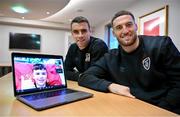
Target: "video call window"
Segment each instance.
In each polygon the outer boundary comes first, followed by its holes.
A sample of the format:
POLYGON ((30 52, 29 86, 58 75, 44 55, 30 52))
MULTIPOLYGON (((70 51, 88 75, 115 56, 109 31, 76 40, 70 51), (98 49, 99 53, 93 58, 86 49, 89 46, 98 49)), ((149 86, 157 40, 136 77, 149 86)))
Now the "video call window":
POLYGON ((45 59, 39 58, 29 58, 23 57, 25 58, 20 57, 16 57, 14 61, 15 65, 15 69, 16 85, 16 90, 22 92, 25 90, 30 90, 40 88, 38 89, 46 88, 54 86, 61 86, 65 85, 65 81, 63 67, 63 61, 59 59, 49 59, 43 58, 45 59))

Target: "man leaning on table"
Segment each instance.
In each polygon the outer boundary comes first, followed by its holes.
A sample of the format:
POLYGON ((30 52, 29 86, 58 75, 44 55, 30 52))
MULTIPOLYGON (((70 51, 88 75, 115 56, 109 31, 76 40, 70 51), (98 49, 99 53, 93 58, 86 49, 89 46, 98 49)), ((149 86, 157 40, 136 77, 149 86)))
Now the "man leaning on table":
POLYGON ((174 112, 180 114, 180 54, 178 50, 173 43, 169 36, 149 36, 137 35, 137 25, 134 17, 132 13, 128 11, 121 11, 116 13, 111 22, 114 34, 117 38, 119 42, 119 46, 118 49, 111 50, 110 52, 105 54, 104 56, 85 72, 81 76, 78 82, 79 85, 87 87, 96 90, 104 92, 110 92, 121 95, 142 100, 155 105, 174 112))

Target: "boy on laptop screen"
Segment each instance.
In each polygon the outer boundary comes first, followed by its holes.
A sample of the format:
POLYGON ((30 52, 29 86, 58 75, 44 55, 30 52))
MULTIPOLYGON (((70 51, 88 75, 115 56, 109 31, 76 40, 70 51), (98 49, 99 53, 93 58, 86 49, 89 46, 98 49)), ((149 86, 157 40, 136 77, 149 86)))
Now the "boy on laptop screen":
POLYGON ((51 86, 57 87, 66 85, 65 84, 64 75, 64 73, 62 69, 62 60, 46 58, 32 58, 26 57, 24 58, 20 57, 16 57, 14 58, 15 70, 16 86, 16 90, 19 92, 24 92, 25 90, 29 91, 45 89, 51 88, 51 86))

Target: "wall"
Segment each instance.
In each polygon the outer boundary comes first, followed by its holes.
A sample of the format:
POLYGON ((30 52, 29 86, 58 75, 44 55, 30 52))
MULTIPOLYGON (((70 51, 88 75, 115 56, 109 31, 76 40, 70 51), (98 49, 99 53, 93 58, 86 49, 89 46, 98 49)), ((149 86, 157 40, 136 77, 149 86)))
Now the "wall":
MULTIPOLYGON (((169 14, 168 19, 169 17, 168 28, 168 34, 172 39, 178 49, 180 50, 180 46, 179 31, 180 24, 179 19, 180 21, 180 16, 178 12, 180 11, 180 0, 137 0, 139 1, 126 9, 123 10, 127 10, 131 11, 134 14, 137 19, 138 17, 153 11, 158 9, 166 5, 169 5, 169 14)), ((106 24, 110 23, 111 18, 110 20, 105 22, 101 24, 95 28, 94 29, 94 35, 104 39, 106 38, 104 33, 105 27, 106 24)), ((138 19, 135 20, 138 21, 138 19)), ((114 15, 113 13, 112 16, 114 15)))
MULTIPOLYGON (((10 60, 11 55, 10 57, 11 52, 16 51, 14 50, 9 50, 9 32, 24 33, 33 33, 40 34, 41 36, 41 48, 40 52, 34 51, 21 50, 22 53, 23 52, 32 52, 37 53, 50 54, 63 55, 63 57, 66 53, 65 48, 65 43, 68 43, 65 41, 66 35, 67 33, 68 35, 68 31, 64 30, 45 29, 38 28, 22 27, 18 26, 0 25, 0 63, 10 63, 11 59, 10 60)), ((17 53, 17 51, 19 52, 20 50, 16 50, 17 53)))
MULTIPOLYGON (((23 27, 18 26, 0 25, 0 63, 5 62, 5 63, 10 62, 10 53, 13 51, 10 51, 8 47, 9 43, 9 32, 29 33, 36 33, 41 35, 42 39, 41 38, 42 44, 40 53, 53 54, 58 54, 65 55, 67 50, 67 41, 69 36, 69 32, 67 36, 68 31, 62 30, 45 29, 37 28, 33 28, 22 26, 23 27)), ((173 39, 173 41, 179 50, 180 50, 180 41, 178 36, 179 32, 178 28, 180 27, 180 22, 179 24, 180 17, 179 13, 180 9, 180 0, 137 0, 139 1, 126 9, 126 10, 130 10, 138 19, 138 17, 167 5, 169 5, 169 24, 168 28, 169 32, 169 36, 173 39)), ((109 23, 110 22, 110 18, 109 21, 103 22, 94 28, 93 29, 93 35, 102 39, 106 41, 105 32, 105 25, 109 23)), ((22 52, 26 52, 28 51, 24 51, 22 52)), ((112 16, 114 15, 113 13, 112 16)))
POLYGON ((93 28, 93 32, 92 35, 101 39, 105 41, 107 45, 107 41, 108 43, 105 33, 106 31, 105 26, 110 22, 103 22, 101 23, 96 27, 93 28))

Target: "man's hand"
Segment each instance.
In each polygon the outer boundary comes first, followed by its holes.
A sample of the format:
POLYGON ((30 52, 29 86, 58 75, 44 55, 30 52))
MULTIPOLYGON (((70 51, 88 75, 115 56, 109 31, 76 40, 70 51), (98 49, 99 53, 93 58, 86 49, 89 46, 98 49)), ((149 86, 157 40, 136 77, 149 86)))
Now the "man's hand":
POLYGON ((113 83, 111 84, 110 84, 108 88, 110 92, 120 95, 126 96, 131 98, 135 98, 135 96, 133 96, 130 92, 130 91, 129 87, 117 84, 113 83))

